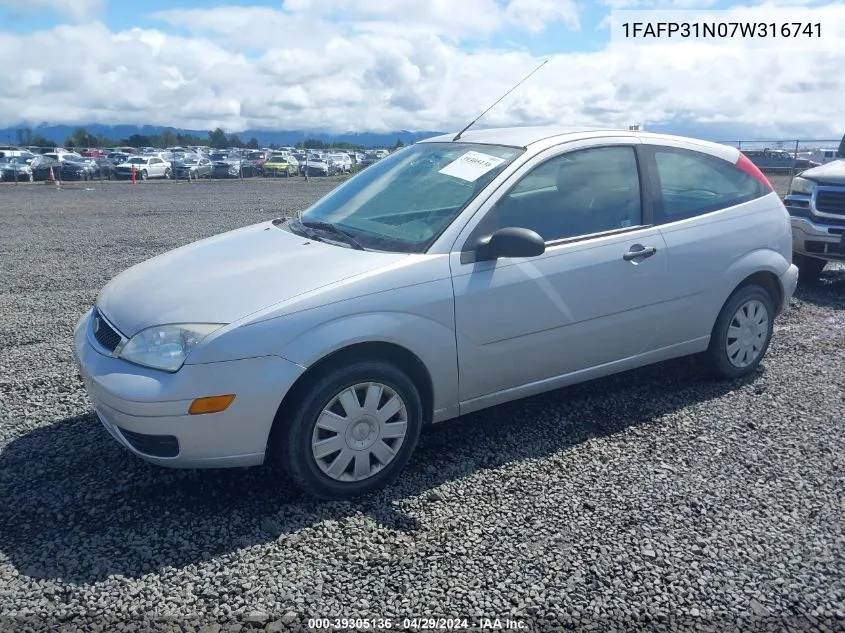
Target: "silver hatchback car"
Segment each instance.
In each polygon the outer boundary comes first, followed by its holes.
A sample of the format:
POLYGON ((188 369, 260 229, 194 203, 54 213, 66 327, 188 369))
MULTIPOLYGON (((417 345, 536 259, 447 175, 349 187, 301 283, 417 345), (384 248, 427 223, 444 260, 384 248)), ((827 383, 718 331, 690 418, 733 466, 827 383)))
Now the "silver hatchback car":
POLYGON ((296 218, 263 222, 187 245, 130 268, 109 282, 75 331, 75 354, 91 401, 102 424, 130 452, 163 466, 198 468, 259 465, 271 456, 279 460, 302 488, 321 498, 348 498, 384 485, 398 475, 414 451, 422 426, 515 399, 683 355, 699 354, 721 377, 736 378, 754 371, 768 348, 776 315, 787 306, 797 281, 788 213, 764 175, 735 148, 680 137, 621 131, 564 132, 546 127, 475 131, 433 138, 391 154, 341 185, 296 218))

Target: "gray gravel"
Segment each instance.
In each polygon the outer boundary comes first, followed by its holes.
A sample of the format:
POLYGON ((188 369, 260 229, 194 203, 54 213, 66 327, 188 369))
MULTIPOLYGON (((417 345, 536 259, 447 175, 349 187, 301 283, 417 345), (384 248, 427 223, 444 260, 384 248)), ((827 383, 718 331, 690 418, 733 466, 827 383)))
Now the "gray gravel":
POLYGON ((736 383, 707 381, 692 360, 675 361, 517 402, 428 429, 406 474, 393 487, 354 503, 317 503, 300 495, 282 475, 264 468, 233 471, 171 471, 148 465, 123 451, 94 420, 70 354, 72 327, 106 281, 127 266, 189 241, 303 208, 335 182, 294 179, 288 182, 108 183, 56 189, 48 185, 0 185, 0 629, 226 631, 307 627, 307 617, 390 617, 398 630, 406 617, 458 616, 474 627, 480 617, 517 619, 530 630, 762 630, 841 631, 845 628, 843 451, 845 447, 845 268, 828 269, 819 288, 800 291, 789 313, 778 321, 773 344, 759 374, 736 383))

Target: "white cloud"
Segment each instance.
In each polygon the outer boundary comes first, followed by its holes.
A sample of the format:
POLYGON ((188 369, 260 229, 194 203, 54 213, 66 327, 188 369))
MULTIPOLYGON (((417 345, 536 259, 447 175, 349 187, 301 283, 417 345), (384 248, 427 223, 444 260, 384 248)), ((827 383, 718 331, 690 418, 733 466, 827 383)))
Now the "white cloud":
MULTIPOLYGON (((718 0, 602 0, 602 4, 613 9, 705 9, 713 8, 716 4, 718 0)), ((815 0, 798 0, 796 1, 790 1, 789 4, 797 4, 815 0)))
POLYGON ((573 0, 510 0, 504 11, 505 20, 509 23, 527 30, 533 33, 543 31, 549 23, 562 22, 572 29, 580 28, 579 10, 573 0))
MULTIPOLYGON (((152 29, 112 32, 101 23, 66 25, 53 30, 20 35, 0 32, 0 63, 7 77, 0 95, 0 126, 22 123, 147 123, 199 129, 318 129, 335 132, 457 129, 476 116, 542 60, 524 51, 477 45, 470 51, 460 47, 460 30, 492 35, 517 26, 529 33, 554 20, 577 28, 576 15, 558 9, 567 3, 538 0, 513 0, 491 18, 455 9, 451 25, 446 24, 445 4, 408 1, 412 27, 397 24, 395 15, 384 8, 400 0, 360 0, 355 20, 337 21, 339 0, 288 0, 284 10, 211 8, 200 11, 169 11, 159 17, 193 34, 183 37, 152 29)), ((633 122, 679 117, 701 122, 729 122, 797 134, 801 131, 838 138, 845 129, 845 110, 840 106, 845 89, 845 40, 840 38, 821 51, 768 51, 763 55, 725 44, 710 46, 689 42, 559 55, 484 118, 484 125, 553 124, 572 126, 626 126, 633 122)), ((776 9, 766 9, 767 20, 776 19, 776 9)))
POLYGON ((45 11, 53 11, 76 21, 84 21, 100 14, 109 0, 0 0, 0 6, 9 9, 13 15, 45 11))
POLYGON ((509 27, 531 33, 538 33, 553 25, 563 24, 572 29, 579 29, 579 12, 574 0, 463 0, 359 0, 353 3, 343 0, 286 0, 281 10, 259 7, 248 8, 231 6, 205 9, 173 9, 156 12, 152 16, 165 23, 197 33, 212 32, 218 37, 239 45, 277 45, 282 42, 299 42, 316 38, 321 41, 335 33, 350 31, 392 30, 396 34, 425 31, 447 39, 456 40, 488 36, 509 27))

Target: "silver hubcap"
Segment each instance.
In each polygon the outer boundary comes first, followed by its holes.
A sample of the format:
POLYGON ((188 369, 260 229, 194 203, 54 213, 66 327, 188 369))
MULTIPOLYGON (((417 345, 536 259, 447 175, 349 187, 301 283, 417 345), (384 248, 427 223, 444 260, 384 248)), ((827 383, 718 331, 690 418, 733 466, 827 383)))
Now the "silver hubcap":
POLYGON ((389 464, 398 452, 407 432, 407 411, 404 401, 393 389, 381 383, 367 382, 347 388, 333 397, 322 411, 316 422, 312 437, 312 454, 321 471, 336 481, 361 481, 373 476, 389 464))
POLYGON ((726 349, 728 358, 732 365, 739 368, 744 368, 756 361, 761 354, 768 334, 769 320, 768 311, 763 303, 755 299, 742 304, 734 315, 728 328, 726 340, 726 349))

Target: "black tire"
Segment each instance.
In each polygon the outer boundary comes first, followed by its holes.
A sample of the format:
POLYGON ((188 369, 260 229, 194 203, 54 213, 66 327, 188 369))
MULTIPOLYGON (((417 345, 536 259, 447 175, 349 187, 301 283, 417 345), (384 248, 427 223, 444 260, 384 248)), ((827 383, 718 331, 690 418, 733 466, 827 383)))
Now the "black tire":
POLYGON ((766 289, 754 284, 749 284, 738 289, 731 295, 722 308, 712 331, 709 348, 704 355, 706 365, 712 374, 718 377, 730 379, 737 379, 755 372, 765 355, 771 340, 775 315, 775 302, 766 289), (731 360, 728 348, 728 330, 731 326, 735 316, 740 308, 752 301, 757 301, 764 306, 767 313, 767 325, 759 354, 745 366, 738 366, 731 360))
POLYGON ((146 170, 142 170, 140 173, 140 179, 146 181, 148 178, 148 174, 146 170))
POLYGON ((170 168, 166 168, 164 174, 164 178, 167 179, 171 179, 171 177, 172 173, 170 168))
MULTIPOLYGON (((395 480, 408 462, 418 442, 422 423, 422 404, 418 390, 405 373, 387 362, 374 360, 358 362, 334 369, 318 378, 287 419, 278 419, 271 438, 271 452, 293 479, 305 492, 322 499, 349 499, 383 487, 395 480), (312 438, 318 418, 334 397, 349 387, 374 380, 392 389, 404 402, 407 415, 406 433, 394 457, 379 470, 369 477, 360 481, 337 481, 322 471, 312 452, 312 438)), ((348 466, 354 466, 354 460, 348 466)))
POLYGON ((817 283, 826 264, 825 260, 811 257, 801 254, 793 253, 792 259, 794 264, 799 267, 799 282, 805 285, 811 285, 817 283))

